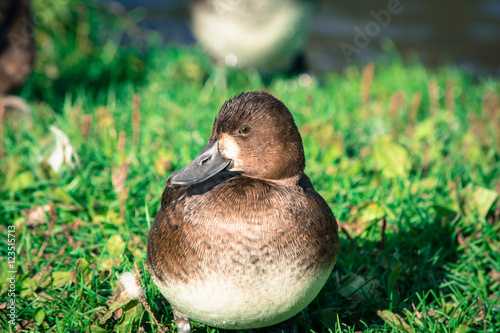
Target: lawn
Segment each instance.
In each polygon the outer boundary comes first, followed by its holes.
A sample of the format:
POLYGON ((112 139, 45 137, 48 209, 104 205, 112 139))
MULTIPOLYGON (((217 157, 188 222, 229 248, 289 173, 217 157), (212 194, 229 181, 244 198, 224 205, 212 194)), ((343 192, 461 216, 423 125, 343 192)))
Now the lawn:
MULTIPOLYGON (((169 174, 188 163, 203 147, 211 132, 212 122, 223 102, 241 91, 266 90, 282 100, 290 109, 302 134, 306 157, 306 171, 317 191, 326 199, 340 224, 341 249, 336 266, 322 292, 299 317, 300 332, 500 332, 500 80, 484 74, 473 77, 451 65, 429 70, 414 57, 404 61, 389 45, 386 55, 363 67, 350 66, 341 72, 309 77, 276 77, 266 82, 254 71, 227 71, 227 90, 216 88, 217 71, 199 48, 159 47, 158 37, 151 33, 149 50, 135 40, 138 35, 133 22, 140 13, 116 17, 92 4, 66 0, 35 1, 38 53, 34 72, 19 94, 29 104, 23 111, 7 112, 0 126, 3 130, 0 164, 0 228, 2 239, 0 266, 0 331, 12 332, 21 329, 40 332, 161 332, 152 315, 167 329, 175 330, 170 307, 151 281, 145 263, 147 235, 169 174), (140 301, 125 302, 114 297, 121 272, 134 272, 137 265, 150 313, 140 301), (16 302, 15 325, 9 324, 8 307, 13 298, 16 302), (58 149, 68 160, 59 167, 52 153, 58 149), (15 260, 9 259, 7 240, 15 240, 15 260), (14 298, 8 278, 15 274, 14 298)), ((198 323, 193 323, 193 332, 223 332, 198 323)))

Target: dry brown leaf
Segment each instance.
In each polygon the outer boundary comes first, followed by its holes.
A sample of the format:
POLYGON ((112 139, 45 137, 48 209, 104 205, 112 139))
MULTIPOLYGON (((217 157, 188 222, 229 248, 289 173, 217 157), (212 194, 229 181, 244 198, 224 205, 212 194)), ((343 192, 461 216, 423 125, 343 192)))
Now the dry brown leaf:
POLYGON ((113 314, 113 316, 114 320, 118 320, 122 317, 123 313, 123 308, 120 308, 116 310, 113 314))
POLYGON ((31 209, 25 209, 22 211, 25 215, 26 217, 26 221, 27 225, 31 227, 35 227, 39 225, 47 223, 47 219, 45 213, 47 210, 45 206, 45 208, 39 205, 31 209))

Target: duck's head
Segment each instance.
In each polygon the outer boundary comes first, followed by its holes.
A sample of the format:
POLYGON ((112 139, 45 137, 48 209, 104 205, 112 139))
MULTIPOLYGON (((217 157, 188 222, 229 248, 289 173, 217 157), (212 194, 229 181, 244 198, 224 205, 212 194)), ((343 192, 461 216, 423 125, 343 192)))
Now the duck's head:
POLYGON ((215 120, 211 136, 206 146, 200 154, 185 167, 171 175, 167 180, 168 184, 187 185, 200 183, 225 170, 230 171, 235 171, 247 176, 267 180, 281 180, 301 175, 305 166, 305 161, 301 137, 290 112, 282 102, 265 92, 250 92, 240 94, 225 102, 215 120))

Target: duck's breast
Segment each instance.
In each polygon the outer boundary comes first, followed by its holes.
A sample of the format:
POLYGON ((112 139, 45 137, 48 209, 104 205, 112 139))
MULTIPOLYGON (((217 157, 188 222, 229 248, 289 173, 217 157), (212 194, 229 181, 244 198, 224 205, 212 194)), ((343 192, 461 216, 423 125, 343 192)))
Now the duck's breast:
POLYGON ((186 190, 182 195, 182 205, 176 204, 171 200, 157 216, 148 240, 148 259, 154 281, 164 296, 178 309, 191 318, 213 326, 232 329, 268 326, 290 318, 310 303, 319 292, 330 274, 338 252, 338 237, 336 223, 328 207, 316 193, 301 187, 284 188, 246 179, 232 179, 224 187, 217 186, 204 193, 190 195, 186 190))

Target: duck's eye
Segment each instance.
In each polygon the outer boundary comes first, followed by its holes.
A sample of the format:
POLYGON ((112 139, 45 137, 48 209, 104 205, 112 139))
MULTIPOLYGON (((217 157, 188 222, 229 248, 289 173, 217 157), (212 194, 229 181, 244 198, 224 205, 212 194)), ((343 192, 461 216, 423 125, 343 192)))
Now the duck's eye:
POLYGON ((251 127, 248 125, 244 125, 239 129, 238 133, 243 134, 247 134, 251 131, 251 127))

